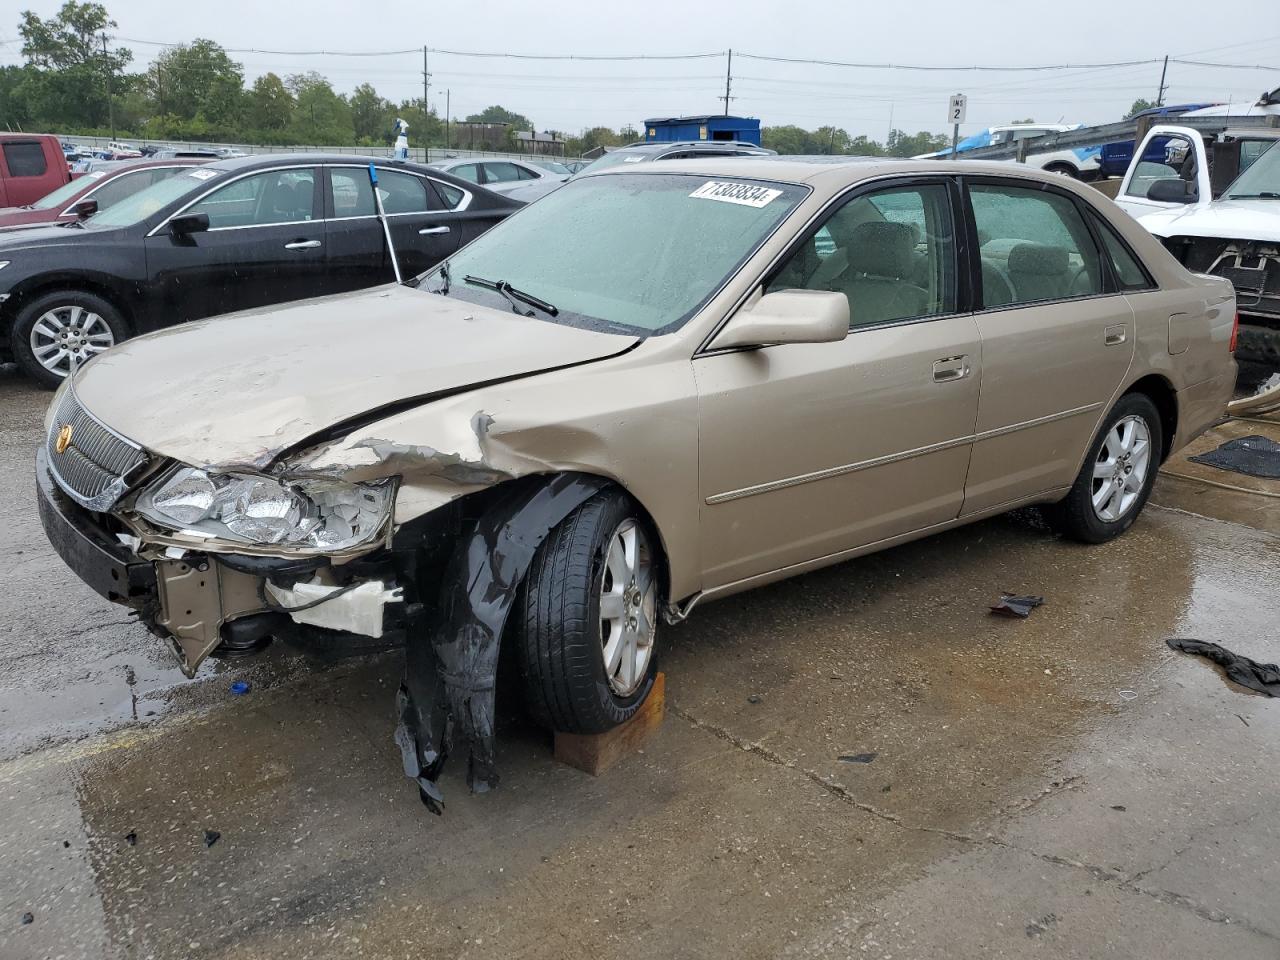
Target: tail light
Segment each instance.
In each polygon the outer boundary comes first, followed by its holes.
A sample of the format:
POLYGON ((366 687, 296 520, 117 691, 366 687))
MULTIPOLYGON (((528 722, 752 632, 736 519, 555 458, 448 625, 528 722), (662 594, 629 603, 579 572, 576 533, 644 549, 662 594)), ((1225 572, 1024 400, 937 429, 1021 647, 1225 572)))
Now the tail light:
POLYGON ((1239 333, 1239 315, 1237 311, 1234 317, 1232 330, 1229 342, 1229 352, 1233 354, 1236 352, 1239 333))

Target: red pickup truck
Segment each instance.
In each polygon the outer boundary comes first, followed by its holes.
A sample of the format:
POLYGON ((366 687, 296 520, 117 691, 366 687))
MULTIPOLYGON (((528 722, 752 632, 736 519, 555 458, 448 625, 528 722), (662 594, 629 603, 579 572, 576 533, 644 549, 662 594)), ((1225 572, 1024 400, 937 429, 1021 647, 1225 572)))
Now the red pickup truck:
POLYGON ((0 208, 23 206, 34 202, 70 180, 68 166, 58 138, 52 135, 0 133, 0 208))

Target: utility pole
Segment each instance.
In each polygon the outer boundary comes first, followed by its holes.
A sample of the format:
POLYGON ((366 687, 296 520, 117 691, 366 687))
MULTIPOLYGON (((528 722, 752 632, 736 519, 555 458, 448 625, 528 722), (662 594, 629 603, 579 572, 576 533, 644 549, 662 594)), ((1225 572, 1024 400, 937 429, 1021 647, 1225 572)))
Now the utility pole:
POLYGON ((732 49, 728 49, 726 76, 725 94, 718 99, 724 99, 724 116, 729 116, 729 104, 731 99, 733 99, 730 95, 731 91, 732 69, 732 49))
POLYGON ((1168 61, 1168 54, 1164 58, 1156 104, 1157 108, 1163 106, 1163 101, 1166 88, 1166 77, 1168 61))
POLYGON ((445 148, 447 153, 450 146, 450 137, 451 89, 446 88, 446 106, 445 129, 445 148))
POLYGON ((889 119, 888 132, 885 143, 887 148, 892 138, 893 128, 893 119, 895 103, 891 100, 889 119))
POLYGON ((105 33, 101 34, 104 62, 104 66, 106 73, 106 86, 109 114, 109 122, 111 134, 110 139, 116 141, 116 133, 114 119, 113 93, 112 89, 110 64, 108 59, 107 40, 105 33))
POLYGON ((429 99, 430 75, 428 63, 428 48, 424 43, 423 48, 423 99, 424 121, 423 129, 424 143, 424 162, 429 160, 429 144, 427 139, 429 128, 430 112, 429 99))
POLYGON ((161 116, 165 115, 163 88, 162 69, 158 61, 155 65, 156 73, 156 80, 157 94, 161 116))

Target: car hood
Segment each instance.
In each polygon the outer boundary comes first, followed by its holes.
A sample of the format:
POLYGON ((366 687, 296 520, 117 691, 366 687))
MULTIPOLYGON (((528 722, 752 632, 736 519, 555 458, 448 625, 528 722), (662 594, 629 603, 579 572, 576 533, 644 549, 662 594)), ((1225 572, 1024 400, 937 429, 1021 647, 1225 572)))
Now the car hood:
POLYGON ((1280 199, 1232 199, 1213 201, 1207 204, 1150 213, 1139 218, 1139 222, 1151 233, 1160 237, 1183 236, 1280 242, 1280 199))
POLYGON ((85 242, 90 236, 101 237, 105 231, 101 230, 96 231, 74 227, 66 227, 55 224, 48 224, 23 229, 0 232, 0 256, 22 249, 46 249, 52 247, 85 242))
POLYGON ((20 207, 0 208, 0 229, 15 227, 24 227, 30 225, 54 221, 58 218, 60 211, 56 209, 49 210, 20 207))
POLYGON ((158 454, 199 466, 265 468, 283 451, 356 418, 363 420, 477 386, 606 358, 630 349, 638 338, 554 324, 402 286, 382 287, 184 324, 123 343, 97 358, 76 376, 74 390, 83 407, 112 429, 158 454))

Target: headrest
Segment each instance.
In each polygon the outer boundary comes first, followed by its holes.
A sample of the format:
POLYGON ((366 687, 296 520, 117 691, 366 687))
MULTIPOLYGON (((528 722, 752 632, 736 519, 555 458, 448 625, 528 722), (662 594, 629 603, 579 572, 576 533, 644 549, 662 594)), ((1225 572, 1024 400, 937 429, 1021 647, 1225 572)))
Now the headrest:
POLYGON ((853 271, 870 275, 901 279, 909 276, 913 269, 914 233, 911 225, 886 221, 869 221, 857 225, 852 232, 849 250, 849 261, 853 271))
POLYGON ((1024 275, 1057 276, 1065 274, 1068 269, 1068 252, 1066 248, 1035 243, 1022 243, 1011 248, 1008 257, 1008 267, 1010 272, 1024 275))

